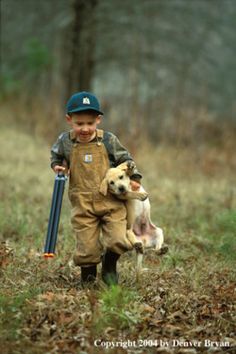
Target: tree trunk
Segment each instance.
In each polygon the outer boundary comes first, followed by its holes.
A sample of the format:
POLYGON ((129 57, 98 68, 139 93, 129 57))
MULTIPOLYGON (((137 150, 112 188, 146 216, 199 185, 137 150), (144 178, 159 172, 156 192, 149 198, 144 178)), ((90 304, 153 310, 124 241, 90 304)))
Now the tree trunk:
POLYGON ((96 41, 95 26, 95 17, 94 15, 97 3, 97 0, 74 0, 73 7, 74 17, 69 36, 69 52, 64 55, 69 55, 68 61, 67 84, 67 90, 66 94, 68 98, 73 93, 77 91, 90 90, 91 88, 91 84, 94 68, 94 53, 96 41))
POLYGON ((4 88, 2 86, 3 83, 2 82, 2 74, 3 76, 2 67, 2 7, 1 0, 0 1, 0 89, 4 88))

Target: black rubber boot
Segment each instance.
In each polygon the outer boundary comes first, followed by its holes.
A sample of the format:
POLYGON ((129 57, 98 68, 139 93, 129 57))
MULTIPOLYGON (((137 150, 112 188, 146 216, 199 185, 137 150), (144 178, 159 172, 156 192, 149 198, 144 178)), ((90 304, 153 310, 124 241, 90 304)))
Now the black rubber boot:
POLYGON ((83 285, 90 284, 94 283, 96 279, 97 272, 97 268, 96 265, 92 265, 94 266, 85 267, 81 267, 81 280, 83 285))
POLYGON ((102 263, 102 279, 105 283, 106 284, 110 286, 110 285, 114 285, 118 284, 118 275, 116 269, 117 260, 119 259, 120 255, 111 251, 108 250, 103 256, 102 263))

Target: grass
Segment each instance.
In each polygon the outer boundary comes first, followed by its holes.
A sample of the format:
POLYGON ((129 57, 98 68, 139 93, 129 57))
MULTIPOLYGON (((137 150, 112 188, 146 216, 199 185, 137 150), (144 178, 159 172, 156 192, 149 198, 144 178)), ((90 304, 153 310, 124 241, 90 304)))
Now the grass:
MULTIPOLYGON (((0 159, 1 168, 0 213, 0 266, 1 288, 0 293, 1 337, 0 351, 6 353, 74 353, 85 352, 102 353, 105 349, 93 346, 96 338, 109 341, 122 341, 142 339, 160 339, 168 341, 174 338, 223 340, 229 338, 231 345, 236 345, 233 338, 235 317, 235 277, 234 272, 236 256, 236 202, 233 182, 235 175, 235 160, 229 151, 203 148, 194 151, 161 146, 153 149, 150 157, 150 147, 146 146, 136 153, 136 161, 144 176, 144 185, 150 194, 153 221, 164 229, 165 239, 170 248, 169 253, 161 258, 150 252, 145 255, 145 265, 148 269, 137 283, 135 276, 135 257, 133 252, 123 255, 119 264, 120 286, 107 289, 99 279, 97 289, 83 289, 80 284, 80 271, 70 263, 75 245, 70 225, 70 206, 65 193, 57 246, 57 258, 47 261, 42 258, 53 186, 54 176, 49 167, 49 147, 42 138, 32 138, 22 132, 3 128, 0 133, 1 140, 0 159)), ((156 348, 142 348, 149 353, 156 353, 156 348)), ((116 348, 113 352, 122 353, 127 349, 116 348)))
POLYGON ((94 328, 94 332, 96 335, 101 334, 108 328, 113 331, 128 329, 132 326, 137 324, 140 321, 139 304, 138 305, 139 298, 137 294, 134 290, 130 290, 119 286, 113 286, 109 289, 102 290, 99 296, 99 302, 96 310, 93 322, 94 328))

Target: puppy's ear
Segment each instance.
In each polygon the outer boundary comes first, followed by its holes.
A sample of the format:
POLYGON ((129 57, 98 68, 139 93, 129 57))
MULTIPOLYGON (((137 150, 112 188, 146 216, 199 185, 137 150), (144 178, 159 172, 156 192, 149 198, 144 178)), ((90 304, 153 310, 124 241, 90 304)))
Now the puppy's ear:
POLYGON ((126 172, 128 169, 128 167, 127 162, 123 162, 125 163, 122 163, 115 168, 117 168, 121 170, 126 172))
POLYGON ((99 192, 105 196, 107 195, 108 187, 108 182, 106 178, 104 178, 100 186, 99 191, 99 192))

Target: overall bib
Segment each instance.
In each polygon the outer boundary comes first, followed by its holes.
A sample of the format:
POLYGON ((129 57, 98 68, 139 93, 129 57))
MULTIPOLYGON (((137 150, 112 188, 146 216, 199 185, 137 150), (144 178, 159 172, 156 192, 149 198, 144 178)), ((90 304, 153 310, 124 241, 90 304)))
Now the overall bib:
POLYGON ((133 248, 126 236, 126 226, 127 228, 126 213, 127 215, 125 204, 109 193, 104 197, 99 191, 100 185, 107 171, 110 167, 107 151, 102 141, 103 134, 103 130, 97 130, 97 141, 86 143, 74 143, 71 151, 70 162, 70 173, 69 196, 72 206, 72 216, 71 220, 77 243, 76 251, 73 258, 75 265, 84 266, 89 266, 94 265, 100 262, 103 253, 103 249, 106 248, 118 254, 121 254, 133 248))

